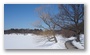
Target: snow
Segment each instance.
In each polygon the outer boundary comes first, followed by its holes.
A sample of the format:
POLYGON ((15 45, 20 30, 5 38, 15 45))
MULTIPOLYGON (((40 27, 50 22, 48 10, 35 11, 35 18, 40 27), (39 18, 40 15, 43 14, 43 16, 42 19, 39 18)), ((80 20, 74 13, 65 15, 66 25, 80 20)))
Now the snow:
POLYGON ((76 38, 77 37, 73 37, 73 36, 67 39, 68 40, 75 40, 76 38))
POLYGON ((74 40, 72 42, 73 45, 79 49, 84 49, 84 35, 82 34, 80 34, 80 42, 78 42, 74 40))
POLYGON ((81 44, 80 42, 76 42, 74 39, 72 42, 73 45, 79 49, 84 49, 84 48, 81 44))
POLYGON ((84 45, 84 35, 82 33, 80 36, 80 42, 83 47, 84 45))
POLYGON ((26 36, 19 34, 20 35, 13 34, 9 34, 11 35, 5 35, 4 40, 4 45, 5 49, 23 49, 21 48, 26 49, 27 49, 31 47, 31 48, 35 48, 35 44, 32 43, 35 43, 34 39, 36 39, 34 35, 34 38, 33 35, 29 34, 30 35, 24 35, 26 36))
POLYGON ((7 49, 66 49, 65 44, 64 46, 65 41, 63 37, 61 36, 57 36, 57 37, 59 41, 58 43, 53 42, 49 42, 46 37, 43 37, 39 35, 29 34, 25 35, 21 34, 16 35, 18 34, 8 34, 10 35, 6 34, 4 36, 4 48, 7 49))
POLYGON ((17 35, 17 34, 6 34, 4 35, 4 47, 5 49, 68 49, 65 47, 65 43, 66 41, 73 40, 72 44, 73 43, 73 45, 78 46, 79 45, 79 49, 83 49, 84 48, 84 42, 83 41, 85 40, 83 38, 84 38, 84 35, 83 34, 82 35, 80 35, 82 37, 80 38, 81 42, 80 43, 75 42, 75 40, 76 38, 75 37, 67 38, 61 36, 61 35, 56 35, 56 37, 58 41, 59 42, 55 43, 55 42, 50 42, 50 41, 48 41, 47 37, 44 37, 40 35, 28 34, 27 35, 19 34, 17 35), (80 44, 80 45, 79 44, 80 44), (82 44, 82 45, 81 45, 82 44), (82 47, 83 46, 83 47, 82 47))

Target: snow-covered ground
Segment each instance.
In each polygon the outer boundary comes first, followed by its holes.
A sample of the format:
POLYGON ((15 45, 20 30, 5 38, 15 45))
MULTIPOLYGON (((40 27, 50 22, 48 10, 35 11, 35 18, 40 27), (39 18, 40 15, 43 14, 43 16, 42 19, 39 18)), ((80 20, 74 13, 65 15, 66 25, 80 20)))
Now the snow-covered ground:
MULTIPOLYGON (((65 42, 69 40, 74 40, 75 39, 75 37, 67 38, 63 37, 60 35, 56 35, 56 37, 58 41, 57 43, 48 41, 46 37, 43 37, 39 35, 29 34, 25 35, 21 34, 16 35, 18 34, 8 34, 10 35, 6 34, 4 36, 4 48, 7 49, 67 49, 65 46, 65 42)), ((83 35, 80 35, 83 36, 83 37, 82 37, 81 38, 81 40, 80 45, 81 43, 84 48, 84 39, 82 39, 85 37, 83 35)), ((74 41, 74 42, 75 42, 76 41, 74 41)), ((80 47, 80 46, 79 45, 79 47, 80 47)))
POLYGON ((84 49, 84 35, 82 33, 80 36, 80 42, 76 42, 74 39, 72 42, 72 44, 79 49, 84 49))

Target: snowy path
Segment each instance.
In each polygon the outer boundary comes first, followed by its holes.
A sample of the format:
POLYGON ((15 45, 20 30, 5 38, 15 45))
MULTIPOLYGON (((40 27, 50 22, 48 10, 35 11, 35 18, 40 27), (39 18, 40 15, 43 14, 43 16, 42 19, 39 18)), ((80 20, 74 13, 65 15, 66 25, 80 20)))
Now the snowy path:
POLYGON ((72 46, 72 41, 70 40, 71 41, 66 41, 65 45, 67 49, 79 49, 77 48, 73 45, 72 46))

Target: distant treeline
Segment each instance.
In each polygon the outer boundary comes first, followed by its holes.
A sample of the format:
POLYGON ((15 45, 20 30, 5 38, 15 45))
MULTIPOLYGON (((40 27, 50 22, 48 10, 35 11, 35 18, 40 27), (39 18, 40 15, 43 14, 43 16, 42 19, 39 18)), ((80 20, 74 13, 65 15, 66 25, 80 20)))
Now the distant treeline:
POLYGON ((24 34, 33 33, 37 34, 36 33, 44 31, 41 29, 17 29, 11 28, 13 29, 4 30, 4 34, 6 34, 17 33, 24 34))
MULTIPOLYGON (((13 33, 20 34, 18 33, 23 34, 30 34, 28 33, 38 34, 42 33, 44 30, 40 29, 17 29, 11 28, 13 29, 4 30, 4 34, 11 34, 13 33)), ((55 30, 55 32, 59 34, 60 32, 60 30, 55 30)))

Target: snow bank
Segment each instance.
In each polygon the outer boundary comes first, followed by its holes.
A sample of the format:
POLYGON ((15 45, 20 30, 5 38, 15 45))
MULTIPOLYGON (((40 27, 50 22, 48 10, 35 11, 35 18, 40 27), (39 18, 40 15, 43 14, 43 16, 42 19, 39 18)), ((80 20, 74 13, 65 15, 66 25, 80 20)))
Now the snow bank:
POLYGON ((79 49, 84 49, 84 48, 81 44, 80 42, 76 42, 75 39, 73 42, 72 40, 72 44, 79 49))
POLYGON ((84 45, 84 34, 80 34, 80 42, 83 47, 84 45))
POLYGON ((67 40, 75 40, 77 38, 75 37, 71 36, 73 37, 67 38, 67 40))
POLYGON ((79 49, 84 49, 84 34, 80 34, 80 42, 78 42, 74 40, 72 42, 73 45, 79 49))

